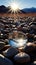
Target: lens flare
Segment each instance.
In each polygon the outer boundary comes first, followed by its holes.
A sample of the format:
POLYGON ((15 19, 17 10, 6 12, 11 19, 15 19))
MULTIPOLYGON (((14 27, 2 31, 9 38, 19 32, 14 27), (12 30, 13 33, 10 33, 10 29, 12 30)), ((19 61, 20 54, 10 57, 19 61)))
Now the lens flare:
POLYGON ((9 6, 11 6, 11 10, 16 11, 17 11, 19 7, 17 3, 13 3, 9 6))

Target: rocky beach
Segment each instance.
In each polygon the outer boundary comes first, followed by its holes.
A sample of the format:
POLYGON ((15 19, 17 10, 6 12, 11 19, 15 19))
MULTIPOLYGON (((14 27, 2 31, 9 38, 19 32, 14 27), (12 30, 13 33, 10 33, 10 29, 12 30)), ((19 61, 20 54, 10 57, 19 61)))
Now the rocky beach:
POLYGON ((19 65, 17 64, 22 65, 36 65, 36 17, 32 17, 30 16, 28 17, 29 16, 25 17, 16 18, 16 22, 14 22, 14 18, 10 17, 0 17, 0 65, 19 65), (16 38, 18 34, 12 31, 18 31, 22 32, 22 34, 26 36, 28 41, 27 42, 26 47, 25 45, 25 49, 24 46, 21 50, 21 52, 19 52, 19 49, 15 48, 9 44, 9 39, 15 38, 13 37, 16 36, 16 38))

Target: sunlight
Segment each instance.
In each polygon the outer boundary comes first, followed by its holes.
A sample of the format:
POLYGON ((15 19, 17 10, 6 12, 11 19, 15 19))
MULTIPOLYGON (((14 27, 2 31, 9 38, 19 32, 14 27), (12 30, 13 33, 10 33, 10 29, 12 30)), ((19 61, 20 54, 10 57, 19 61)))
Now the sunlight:
POLYGON ((17 3, 13 3, 9 6, 11 6, 11 10, 15 11, 19 11, 18 10, 19 7, 17 3))
POLYGON ((18 39, 17 40, 18 43, 16 45, 19 47, 24 47, 22 46, 26 45, 27 39, 23 40, 25 39, 22 38, 18 39))

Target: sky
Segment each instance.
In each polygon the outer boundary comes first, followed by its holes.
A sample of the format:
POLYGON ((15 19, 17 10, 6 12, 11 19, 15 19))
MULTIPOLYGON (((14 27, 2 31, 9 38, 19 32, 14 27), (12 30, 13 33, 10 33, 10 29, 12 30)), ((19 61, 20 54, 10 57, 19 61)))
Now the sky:
POLYGON ((10 4, 13 4, 11 3, 16 2, 19 6, 20 9, 33 7, 36 7, 36 0, 0 0, 0 5, 10 6, 10 4))

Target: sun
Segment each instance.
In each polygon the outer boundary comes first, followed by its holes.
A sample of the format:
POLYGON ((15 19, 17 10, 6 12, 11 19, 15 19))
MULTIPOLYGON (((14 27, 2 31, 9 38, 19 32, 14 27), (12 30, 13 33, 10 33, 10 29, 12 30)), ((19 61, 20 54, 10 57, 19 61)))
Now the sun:
POLYGON ((18 4, 14 3, 13 3, 10 5, 12 10, 15 11, 17 11, 19 7, 18 4))

